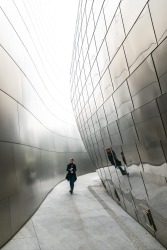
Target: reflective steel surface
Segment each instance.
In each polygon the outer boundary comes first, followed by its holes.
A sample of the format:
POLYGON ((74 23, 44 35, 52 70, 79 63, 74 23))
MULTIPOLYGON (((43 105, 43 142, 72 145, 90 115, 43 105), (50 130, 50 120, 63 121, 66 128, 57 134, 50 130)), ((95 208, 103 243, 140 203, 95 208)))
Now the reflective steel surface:
MULTIPOLYGON (((25 15, 26 11, 24 4, 20 1, 0 1, 0 82, 0 248, 21 228, 32 215, 55 185, 65 179, 67 165, 70 157, 73 157, 77 166, 77 174, 79 175, 91 172, 95 170, 91 159, 86 150, 78 131, 72 112, 68 112, 62 105, 64 101, 63 97, 57 100, 54 95, 55 90, 48 77, 45 69, 41 62, 33 41, 33 37, 26 26, 30 21, 29 17, 25 15)), ((92 92, 91 87, 85 90, 85 95, 79 105, 82 110, 88 100, 87 96, 87 92, 92 92)), ((98 66, 94 67, 94 79, 100 80, 96 75, 98 66)), ((83 87, 85 80, 84 71, 83 70, 81 83, 83 87)), ((85 47, 83 52, 87 52, 88 47, 85 39, 85 47)), ((98 84, 97 96, 101 93, 100 86, 98 84)), ((90 73, 90 65, 85 72, 90 73)), ((83 120, 87 120, 86 112, 83 120)), ((92 84, 92 80, 90 76, 90 84, 92 84)), ((67 105, 71 106, 70 100, 67 105)), ((102 98, 100 104, 104 103, 102 98)), ((89 56, 86 61, 89 62, 89 56)), ((91 108, 88 105, 87 110, 91 108)))
POLYGON ((74 113, 81 136, 88 152, 96 167, 102 181, 111 197, 117 202, 167 248, 167 202, 166 198, 167 184, 167 93, 167 19, 166 11, 167 2, 163 0, 132 0, 95 0, 91 1, 80 1, 75 34, 73 55, 71 67, 71 97, 74 113), (119 168, 115 168, 110 162, 106 153, 107 147, 112 147, 123 168, 125 168, 129 175, 121 175, 119 168), (83 70, 85 74, 85 82, 82 75, 83 70), (83 95, 85 101, 83 105, 83 95))

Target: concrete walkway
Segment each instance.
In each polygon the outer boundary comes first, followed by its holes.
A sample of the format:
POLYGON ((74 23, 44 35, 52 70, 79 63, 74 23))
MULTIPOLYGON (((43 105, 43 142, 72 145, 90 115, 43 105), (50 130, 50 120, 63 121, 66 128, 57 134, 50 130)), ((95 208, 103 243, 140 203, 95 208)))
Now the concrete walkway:
POLYGON ((114 201, 108 195, 102 185, 96 173, 89 174, 79 177, 75 186, 75 190, 73 196, 69 192, 69 183, 65 181, 55 187, 31 219, 6 246, 1 249, 5 250, 122 250, 134 250, 138 249, 143 250, 161 250, 165 248, 131 217, 114 201))

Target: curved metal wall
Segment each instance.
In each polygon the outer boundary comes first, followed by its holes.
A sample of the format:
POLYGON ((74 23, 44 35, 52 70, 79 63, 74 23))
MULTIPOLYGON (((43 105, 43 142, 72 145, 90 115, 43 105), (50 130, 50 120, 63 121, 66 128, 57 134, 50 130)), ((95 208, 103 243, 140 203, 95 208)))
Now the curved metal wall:
POLYGON ((166 78, 167 66, 167 1, 158 0, 104 0, 82 0, 79 5, 71 70, 71 99, 76 119, 83 141, 95 164, 102 180, 111 196, 129 213, 165 246, 167 246, 167 202, 166 198, 167 184, 167 117, 166 113, 167 91, 167 82, 166 78), (118 158, 130 173, 129 177, 121 175, 120 171, 110 164, 105 149, 112 146, 118 158), (125 159, 121 158, 123 152, 125 159))
MULTIPOLYGON (((62 108, 62 103, 58 103, 54 99, 53 90, 34 46, 32 38, 19 12, 24 10, 18 10, 14 1, 0 1, 0 104, 0 246, 10 239, 29 218, 35 211, 47 195, 56 184, 65 178, 66 166, 70 156, 74 157, 78 168, 78 176, 95 170, 82 142, 76 125, 72 122, 72 114, 62 108), (67 118, 62 121, 62 116, 67 118)), ((62 96, 62 102, 64 101, 62 96)))

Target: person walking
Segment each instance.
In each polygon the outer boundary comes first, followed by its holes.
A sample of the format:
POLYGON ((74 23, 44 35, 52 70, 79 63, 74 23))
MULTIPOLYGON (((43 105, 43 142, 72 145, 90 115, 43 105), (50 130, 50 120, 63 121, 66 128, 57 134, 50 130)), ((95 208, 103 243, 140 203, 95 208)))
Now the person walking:
POLYGON ((72 194, 73 194, 74 186, 74 182, 75 182, 77 178, 76 177, 76 169, 77 171, 76 166, 74 163, 74 159, 72 158, 70 158, 70 162, 67 166, 67 169, 66 169, 68 172, 67 177, 68 175, 68 179, 70 183, 70 191, 68 191, 72 194))
POLYGON ((122 164, 120 160, 119 161, 116 155, 116 154, 111 147, 110 148, 106 148, 106 150, 108 158, 112 165, 113 165, 120 170, 122 175, 128 175, 129 177, 129 172, 128 174, 125 168, 125 171, 122 167, 122 164))

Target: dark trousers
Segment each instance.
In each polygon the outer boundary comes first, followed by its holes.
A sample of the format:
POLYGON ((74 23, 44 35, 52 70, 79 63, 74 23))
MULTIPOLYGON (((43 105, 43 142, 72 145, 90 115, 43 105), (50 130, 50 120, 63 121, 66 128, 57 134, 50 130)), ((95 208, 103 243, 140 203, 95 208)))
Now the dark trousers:
POLYGON ((74 188, 75 177, 76 176, 72 175, 71 174, 70 178, 69 182, 70 180, 70 186, 72 192, 74 188))
POLYGON ((118 169, 119 167, 119 171, 120 170, 122 175, 126 174, 125 173, 125 172, 122 168, 121 166, 117 166, 118 169))
POLYGON ((119 166, 115 167, 120 169, 118 170, 120 170, 122 175, 126 175, 127 174, 126 170, 122 169, 122 166, 119 166))

